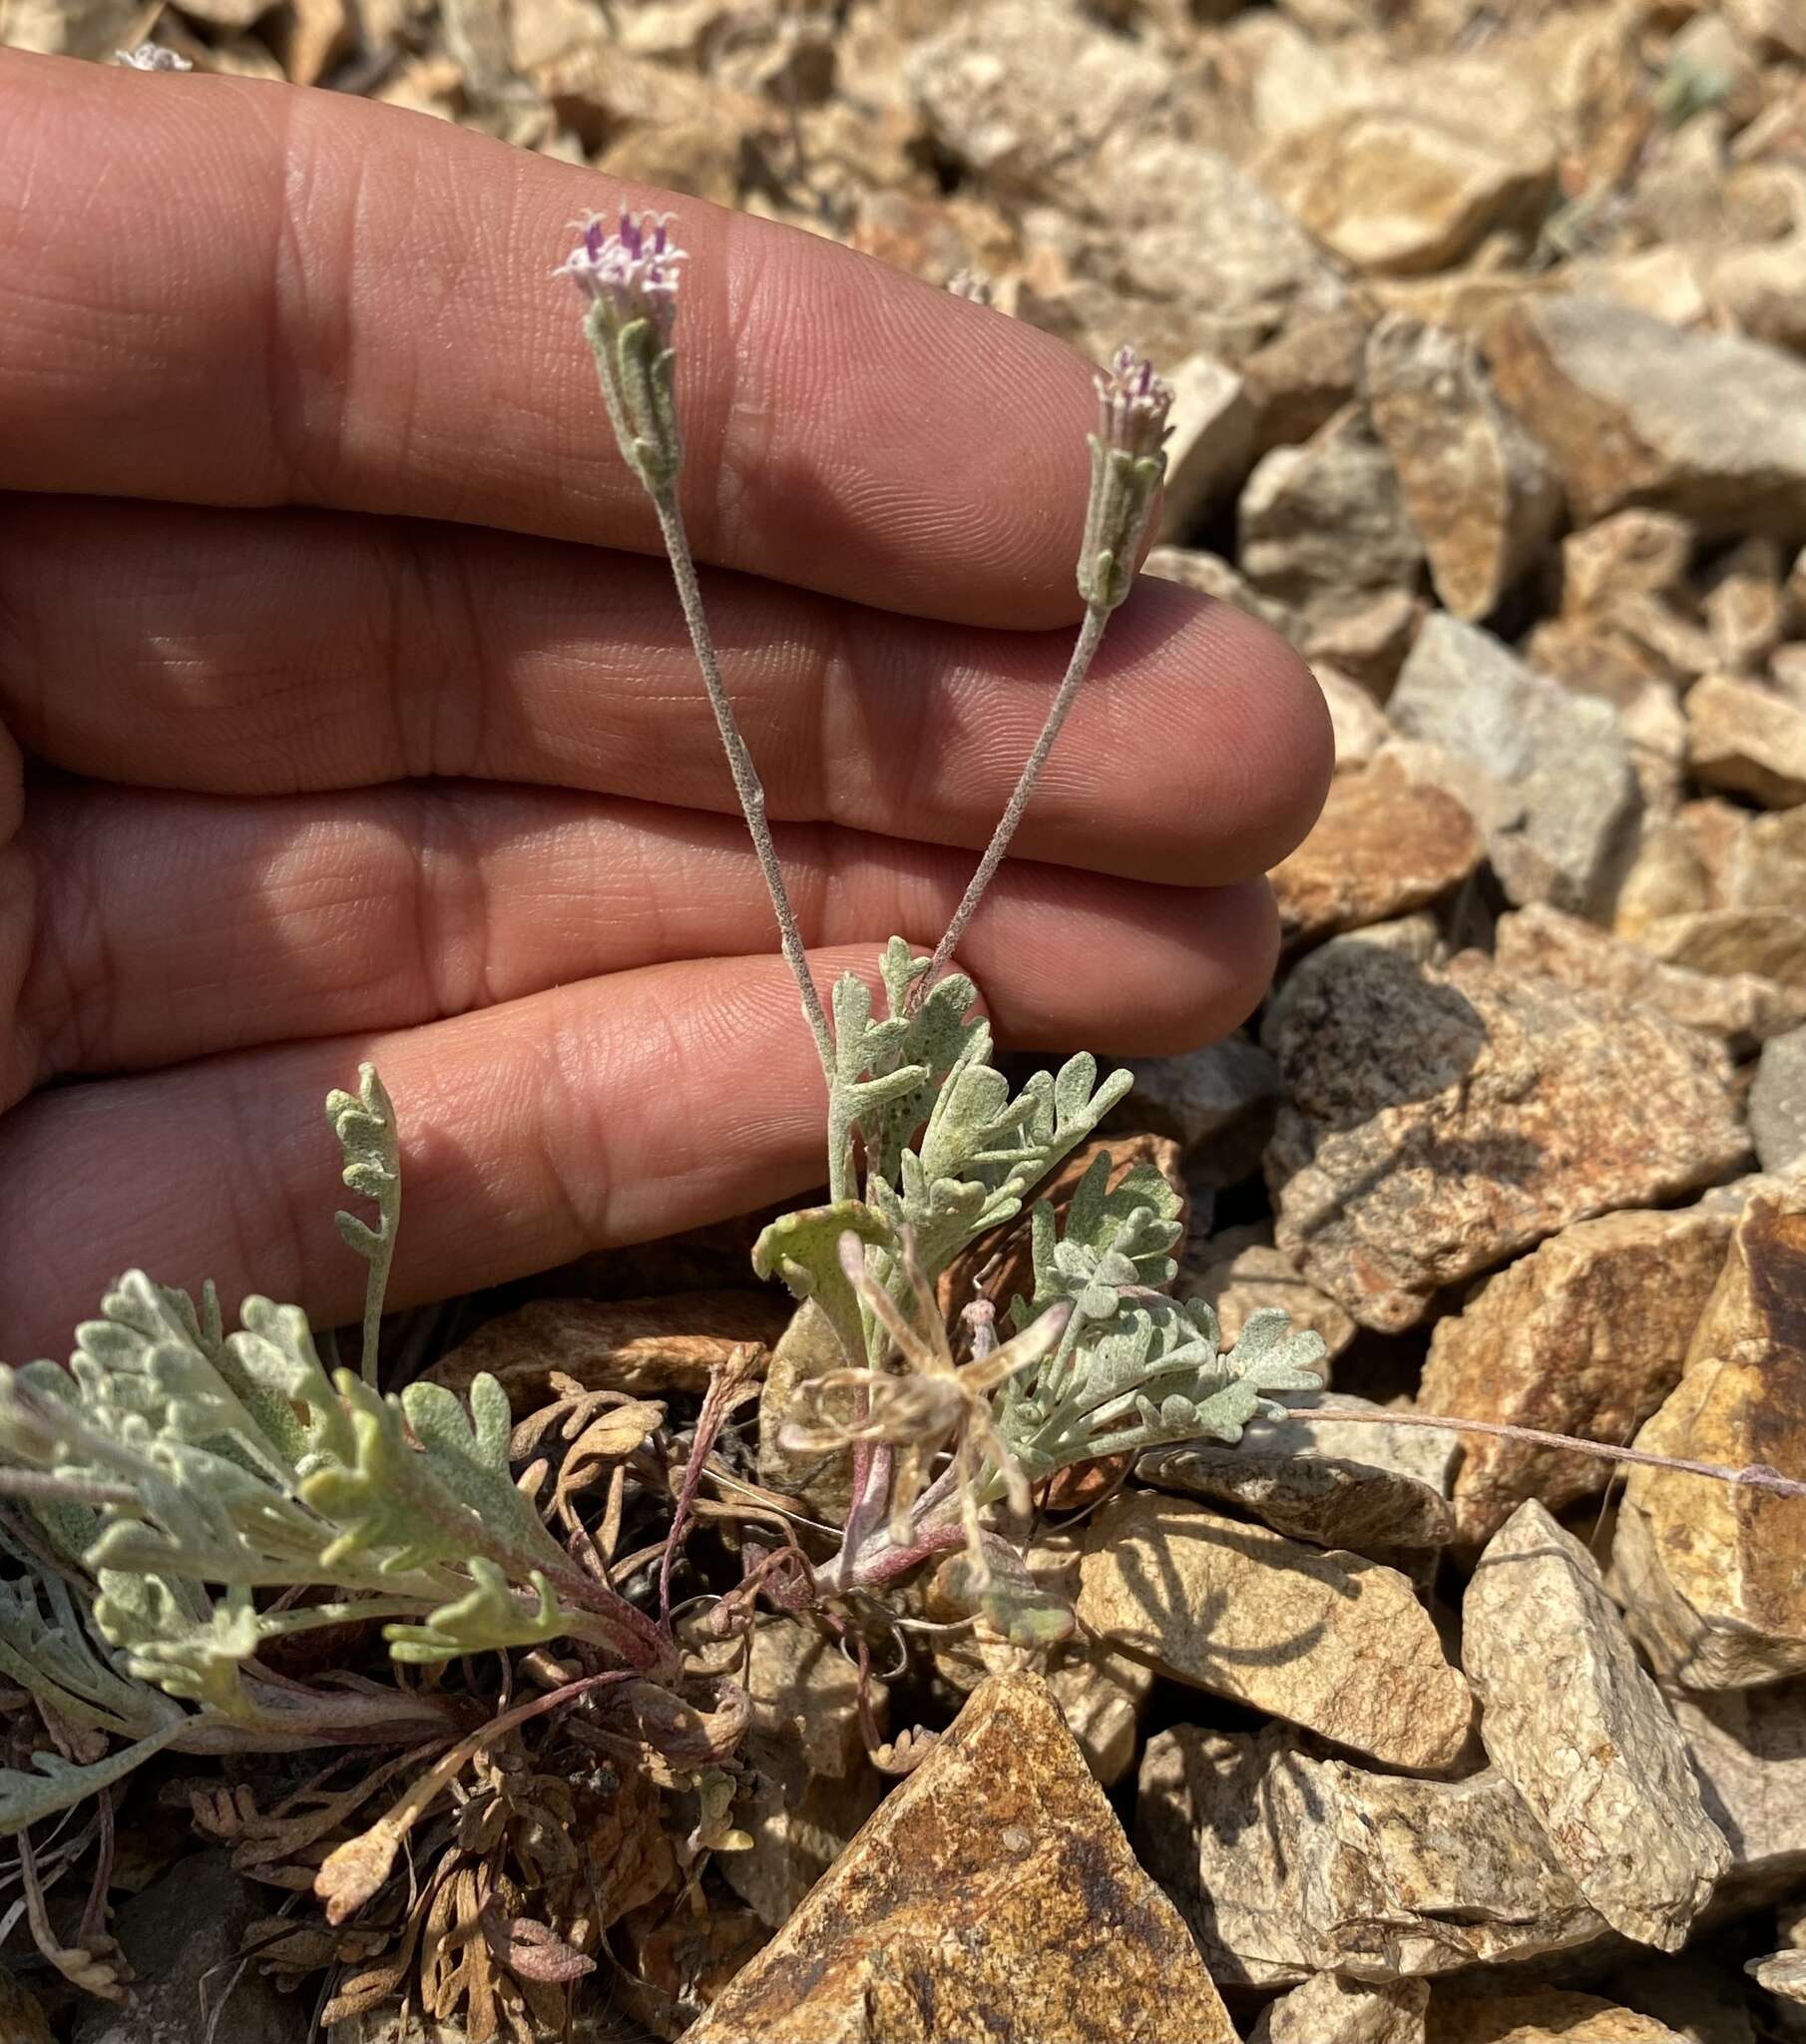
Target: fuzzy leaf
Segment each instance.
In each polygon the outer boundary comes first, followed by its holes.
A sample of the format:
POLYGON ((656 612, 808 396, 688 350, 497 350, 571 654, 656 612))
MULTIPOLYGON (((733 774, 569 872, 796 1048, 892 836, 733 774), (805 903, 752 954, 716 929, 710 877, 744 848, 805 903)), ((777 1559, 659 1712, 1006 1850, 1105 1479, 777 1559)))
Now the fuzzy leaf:
POLYGON ((32 1756, 35 1773, 0 1768, 0 1835, 11 1835, 116 1785, 173 1742, 187 1727, 188 1719, 178 1717, 137 1743, 117 1750, 98 1762, 80 1767, 46 1751, 32 1756))
POLYGON ((571 1627, 544 1575, 535 1570, 531 1579, 538 1606, 530 1609, 514 1594, 502 1569, 479 1555, 466 1564, 475 1584, 469 1593, 432 1611, 421 1625, 391 1624, 383 1627, 394 1661, 423 1665, 442 1662, 467 1654, 543 1644, 564 1636, 571 1627))
POLYGON ((890 1246, 894 1241, 891 1226, 881 1213, 863 1203, 849 1200, 784 1216, 762 1231, 752 1251, 753 1270, 762 1278, 780 1277, 796 1299, 816 1298, 832 1323, 850 1365, 864 1361, 865 1337, 860 1304, 838 1258, 839 1238, 848 1231, 869 1245, 890 1246))

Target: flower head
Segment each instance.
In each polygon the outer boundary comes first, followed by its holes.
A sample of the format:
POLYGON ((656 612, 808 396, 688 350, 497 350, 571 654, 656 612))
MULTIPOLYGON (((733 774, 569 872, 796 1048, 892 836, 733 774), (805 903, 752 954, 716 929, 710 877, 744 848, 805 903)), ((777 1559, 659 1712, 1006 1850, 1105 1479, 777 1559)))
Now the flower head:
POLYGON ((554 273, 569 275, 591 306, 601 306, 612 323, 621 327, 641 318, 650 321, 661 340, 668 340, 674 323, 680 265, 688 256, 671 240, 671 215, 651 212, 636 214, 622 210, 614 232, 606 232, 602 216, 589 217, 577 246, 554 273))
POLYGON ((1110 369, 1095 376, 1100 402, 1100 430, 1091 436, 1092 486, 1078 576, 1079 590, 1089 606, 1102 611, 1112 610, 1126 598, 1165 466, 1164 445, 1173 390, 1135 350, 1124 345, 1115 354, 1110 369))
POLYGON ((1155 373, 1151 362, 1127 345, 1119 347, 1108 372, 1099 372, 1094 379, 1100 400, 1100 436, 1107 445, 1138 458, 1160 454, 1169 429, 1167 421, 1174 394, 1171 386, 1155 373))
POLYGON ((141 43, 132 50, 116 52, 117 61, 123 66, 144 71, 190 72, 194 68, 191 61, 177 52, 148 40, 141 43))

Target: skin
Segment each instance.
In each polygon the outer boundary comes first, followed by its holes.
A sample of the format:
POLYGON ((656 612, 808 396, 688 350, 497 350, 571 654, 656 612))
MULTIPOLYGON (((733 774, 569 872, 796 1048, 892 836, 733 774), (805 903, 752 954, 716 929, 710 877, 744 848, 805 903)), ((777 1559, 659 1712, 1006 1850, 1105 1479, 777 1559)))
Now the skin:
MULTIPOLYGON (((58 1355, 119 1270, 300 1300, 320 1323, 354 1316, 363 1275, 329 1224, 343 1195, 320 1100, 375 1058, 402 1118, 406 1196, 390 1301, 417 1302, 759 1206, 820 1181, 822 1088, 645 503, 610 440, 570 286, 549 276, 587 210, 664 201, 431 121, 337 96, 235 80, 140 74, 0 51, 0 1356, 58 1355)), ((731 692, 760 772, 820 986, 896 932, 933 945, 1033 742, 1071 645, 1093 399, 1089 365, 1051 338, 806 235, 671 199, 689 261, 677 323, 684 508, 731 692)), ((1193 1048, 1241 1020, 1266 987, 1277 939, 1264 873, 1306 833, 1331 770, 1328 721, 1307 671, 1259 624, 1172 585, 1144 581, 1118 614, 1006 865, 962 949, 1005 1043, 1142 1055, 1193 1048)))

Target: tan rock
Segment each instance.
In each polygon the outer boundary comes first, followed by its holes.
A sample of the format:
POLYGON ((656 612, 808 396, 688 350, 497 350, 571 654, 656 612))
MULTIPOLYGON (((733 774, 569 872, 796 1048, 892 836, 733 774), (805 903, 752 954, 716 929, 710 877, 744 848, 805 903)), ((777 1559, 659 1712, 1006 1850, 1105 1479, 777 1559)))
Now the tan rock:
POLYGON ((1426 1982, 1411 1979, 1382 1984, 1359 1983, 1331 1973, 1319 1973, 1263 2009, 1250 2035, 1249 2044, 1425 2044, 1425 2021, 1431 1993, 1426 1982))
POLYGON ((1694 543, 1693 531, 1684 520, 1668 512, 1636 507, 1611 514, 1566 537, 1562 547, 1564 612, 1607 617, 1627 596, 1671 597, 1682 590, 1694 543))
POLYGON ((1223 558, 1203 550, 1162 545, 1150 549, 1140 572, 1183 585, 1269 624, 1283 636, 1290 636, 1291 619, 1286 607, 1254 591, 1237 569, 1223 558))
POLYGON ((1159 537, 1164 540, 1180 539, 1190 526, 1238 490, 1254 460, 1253 411, 1240 376, 1213 355, 1197 352, 1172 367, 1166 374, 1174 393, 1166 451, 1167 465, 1160 506, 1159 537))
POLYGON ((1136 1864, 1117 1819, 1038 1679, 996 1678, 974 1693, 951 1732, 891 1794, 783 1928, 685 2034, 684 2044, 752 2044, 807 2036, 811 2044, 932 2044, 958 2036, 1028 2036, 1054 2044, 1153 2044, 1178 2035, 1199 2044, 1234 2044, 1234 2031, 1178 1913, 1136 1864))
POLYGON ((1695 775, 1709 785, 1749 795, 1770 808, 1785 808, 1806 802, 1806 708, 1760 683, 1723 675, 1709 675, 1692 688, 1686 702, 1690 765, 1695 775))
POLYGON ((1653 957, 1648 950, 1545 904, 1534 904, 1498 919, 1494 957, 1502 969, 1518 974, 1543 976, 1575 988, 1595 991, 1650 1008, 1673 1021, 1724 1039, 1736 1050, 1747 1050, 1806 1021, 1806 989, 1790 989, 1760 974, 1702 972, 1653 957))
MULTIPOLYGON (((856 1668, 827 1633, 800 1617, 761 1615, 750 1633, 743 1685, 750 1705, 746 1740, 771 1751, 793 1754, 807 1775, 843 1779, 861 1771, 867 1753, 857 1714, 859 1682, 856 1668)), ((884 1683, 873 1678, 866 1684, 868 1706, 881 1735, 887 1723, 888 1695, 884 1683)))
POLYGON ((1327 1364, 1350 1345, 1357 1331, 1354 1321, 1331 1297, 1305 1282, 1294 1265, 1271 1244, 1269 1229, 1245 1231, 1233 1241, 1219 1238, 1206 1242, 1193 1254, 1181 1259, 1173 1293, 1182 1300, 1203 1299, 1216 1310, 1224 1343, 1234 1343, 1252 1312, 1268 1307, 1282 1308, 1295 1325, 1317 1333, 1324 1340, 1327 1364))
MULTIPOLYGON (((1634 1636, 1659 1675, 1694 1689, 1736 1689, 1806 1672, 1806 1500, 1656 1468, 1633 1467, 1625 1485, 1612 1552, 1612 1584, 1634 1636)), ((1695 1330, 1681 1382, 1636 1438, 1644 1450, 1740 1468, 1759 1463, 1791 1472, 1806 1469, 1806 1182, 1784 1195, 1756 1194, 1748 1200, 1734 1233, 1722 1274, 1695 1330)))
POLYGON ((1641 1668, 1590 1554, 1534 1499, 1523 1503, 1485 1549, 1463 1601, 1463 1663, 1483 1703, 1482 1738, 1490 1761, 1517 1788, 1546 1832, 1557 1860, 1595 1910, 1624 1935, 1667 1951, 1678 1949, 1732 1857, 1723 1835, 1705 1814, 1683 1742, 1651 1677, 1641 1668))
POLYGON ((1523 656, 1529 666, 1580 694, 1597 697, 1612 708, 1629 751, 1645 809, 1645 833, 1654 817, 1671 815, 1680 804, 1686 753, 1686 726, 1678 685, 1656 672, 1603 621, 1579 617, 1551 619, 1537 626, 1523 643, 1523 656))
POLYGON ((1112 1500, 1093 1520, 1082 1567, 1078 1612, 1084 1625, 1171 1678, 1271 1713, 1391 1766, 1428 1770, 1451 1766, 1467 1746, 1473 1712, 1466 1684, 1445 1657, 1435 1629, 1404 1575, 1349 1553, 1318 1551, 1191 1503, 1151 1493, 1129 1493, 1112 1500))
POLYGON ((1751 337, 1798 353, 1806 349, 1806 233, 1797 232, 1778 241, 1730 249, 1714 255, 1707 266, 1706 292, 1722 322, 1751 337))
POLYGON ((1751 816, 1744 810, 1734 810, 1735 823, 1717 873, 1717 893, 1721 905, 1797 907, 1806 900, 1806 804, 1794 808, 1751 816))
POLYGON ((1439 612, 1420 631, 1388 705, 1388 716, 1403 736, 1430 744, 1457 758, 1494 795, 1469 804, 1486 833, 1488 854, 1508 894, 1517 903, 1546 899, 1578 913, 1597 913, 1609 902, 1633 852, 1641 801, 1627 744, 1613 712, 1604 703, 1580 697, 1527 667, 1491 635, 1439 612))
POLYGON ((1652 919, 1637 935, 1639 945, 1659 958, 1704 974, 1755 975, 1796 993, 1806 993, 1806 914, 1791 907, 1709 908, 1686 914, 1652 919))
MULTIPOLYGON (((1622 1444, 1677 1384, 1695 1324, 1719 1274, 1735 1217, 1699 1209, 1615 1213, 1577 1223, 1483 1282, 1459 1311, 1437 1322, 1418 1397, 1426 1410, 1622 1444)), ((1453 1490, 1458 1537, 1470 1545, 1490 1538, 1524 1499, 1536 1497, 1552 1510, 1602 1492, 1617 1466, 1578 1453, 1477 1434, 1464 1436, 1453 1490)))
POLYGON ((1437 1290, 1476 1276, 1576 1221, 1616 1208, 1655 1204, 1731 1175, 1747 1153, 1724 1052, 1696 1033, 1624 1004, 1503 972, 1477 953, 1464 953, 1442 971, 1358 942, 1308 958, 1288 983, 1275 1041, 1285 1092, 1266 1166, 1277 1211, 1275 1241, 1308 1280, 1331 1293, 1361 1324, 1395 1332, 1420 1320, 1437 1290))
POLYGON ((776 1342, 785 1324, 785 1307, 769 1293, 747 1289, 692 1292, 624 1300, 540 1299, 487 1322, 431 1367, 430 1377, 456 1391, 465 1393, 478 1373, 493 1373, 508 1391, 517 1417, 546 1401, 554 1371, 574 1377, 587 1389, 615 1389, 639 1395, 705 1390, 710 1376, 742 1343, 766 1350, 776 1342))
POLYGON ((160 0, 5 0, 0 6, 0 44, 42 54, 64 55, 100 62, 110 61, 119 50, 133 51, 147 36, 163 10, 160 0))
POLYGON ((1550 535, 1561 506, 1560 489, 1540 448, 1497 399, 1473 341, 1454 330, 1394 314, 1382 319, 1369 336, 1365 357, 1367 395, 1375 429, 1394 460, 1409 513, 1425 548, 1433 585, 1446 608, 1471 622, 1489 615, 1530 564, 1550 535))
POLYGON ((1356 606, 1327 617, 1314 616, 1300 623, 1297 642, 1314 669, 1334 668, 1348 675, 1381 701, 1389 694, 1429 612, 1424 600, 1408 586, 1383 590, 1362 599, 1356 606))
POLYGON ((1375 1775, 1352 1763, 1312 1759, 1278 1726, 1253 1738, 1179 1726, 1150 1739, 1140 1770, 1134 1838, 1139 1860, 1177 1901, 1218 1979, 1260 1986, 1286 1985, 1325 1971, 1366 1982, 1387 1982, 1583 1947, 1605 1936, 1606 1928, 1552 1857, 1545 1837, 1517 1790, 1494 1769, 1451 1783, 1375 1775))
POLYGON ((1332 666, 1315 661, 1312 668, 1330 716, 1335 746, 1335 772, 1339 775, 1366 766, 1392 735, 1390 723, 1370 690, 1332 666))
POLYGON ((1687 2044, 1686 2037, 1659 2021, 1586 1993, 1545 1988, 1527 1995, 1433 1996, 1428 2017, 1427 2044, 1687 2044))
POLYGON ((1241 365, 1247 396, 1253 412, 1255 449, 1262 454, 1277 446, 1302 444, 1356 396, 1369 319, 1357 306, 1343 305, 1292 321, 1272 339, 1253 351, 1241 365))
POLYGON ((1411 779, 1394 762, 1381 760, 1360 772, 1336 777, 1310 835, 1271 875, 1284 941, 1297 944, 1403 915, 1438 900, 1472 876, 1483 855, 1480 834, 1467 810, 1448 792, 1411 779))
POLYGON ((1778 1173, 1806 1164, 1806 1026, 1774 1039, 1763 1051, 1748 1097, 1750 1128, 1759 1163, 1765 1171, 1778 1173))
MULTIPOLYGON (((842 1524, 851 1499, 851 1468, 849 1451, 805 1452, 784 1447, 780 1437, 786 1420, 794 1410, 802 1385, 848 1364, 828 1317, 813 1300, 804 1300, 794 1311, 773 1349, 759 1397, 757 1469, 760 1483, 799 1499, 812 1515, 842 1524)), ((837 1418, 851 1416, 851 1394, 835 1389, 822 1395, 822 1411, 837 1418)))
POLYGON ((1669 1686, 1665 1693, 1701 1788, 1703 1807, 1730 1844, 1733 1861, 1720 1893, 1742 1907, 1759 1907, 1789 1894, 1797 1895, 1806 1876, 1806 1682, 1796 1681, 1707 1695, 1669 1686))
POLYGON ((1718 663, 1731 675, 1759 670, 1783 637, 1785 624, 1782 579, 1785 564, 1780 546, 1768 537, 1754 537, 1740 543, 1712 568, 1702 607, 1718 663))
POLYGON ((1337 414, 1302 446, 1276 448, 1264 457, 1247 481, 1239 505, 1240 568, 1254 589, 1319 621, 1359 611, 1375 594, 1414 587, 1423 558, 1422 545, 1411 522, 1392 462, 1358 405, 1337 414))
POLYGON ((1130 1061, 1135 1082, 1122 1112, 1141 1126, 1175 1139, 1189 1169, 1194 1160, 1203 1165, 1206 1181, 1224 1186, 1238 1182, 1258 1167, 1258 1157, 1271 1130, 1278 1095, 1278 1072, 1270 1055, 1244 1037, 1233 1035, 1197 1051, 1166 1058, 1130 1061))
POLYGON ((1806 1949, 1789 1949, 1747 1961, 1744 1969, 1758 1984, 1777 1997, 1790 2002, 1806 2004, 1806 1949))
POLYGON ((1554 459, 1577 517, 1588 521, 1633 503, 1678 513, 1708 533, 1764 531, 1796 540, 1806 534, 1806 365, 1761 343, 1726 336, 1688 333, 1613 301, 1574 293, 1522 298, 1487 331, 1486 346, 1502 396, 1554 459))
POLYGON ((1257 169, 1262 182, 1314 237, 1355 266, 1380 273, 1417 274, 1452 266, 1495 230, 1523 225, 1540 217, 1552 188, 1555 166, 1549 146, 1514 147, 1515 139, 1401 110, 1357 109, 1283 136, 1263 154, 1257 169))

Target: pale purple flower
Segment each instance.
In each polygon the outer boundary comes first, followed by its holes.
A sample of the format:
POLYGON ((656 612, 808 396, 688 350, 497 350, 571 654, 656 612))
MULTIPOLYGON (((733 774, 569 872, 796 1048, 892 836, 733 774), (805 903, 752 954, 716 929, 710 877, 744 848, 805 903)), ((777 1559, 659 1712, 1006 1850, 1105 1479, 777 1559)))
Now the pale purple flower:
POLYGON ((193 70, 192 62, 177 52, 148 40, 140 43, 133 51, 116 51, 117 61, 123 66, 143 71, 189 72, 193 70))
POLYGON ((585 224, 579 245, 553 273, 569 275, 589 303, 604 306, 612 323, 621 327, 641 318, 649 320, 662 338, 668 338, 674 322, 680 264, 689 258, 670 236, 671 215, 652 212, 637 214, 622 210, 615 231, 606 233, 603 218, 593 215, 585 224))
POLYGON ((1167 432, 1167 418, 1173 399, 1172 387, 1155 373, 1151 362, 1127 345, 1119 347, 1109 370, 1094 377, 1100 400, 1100 437, 1108 448, 1120 449, 1136 458, 1160 454, 1167 432))

